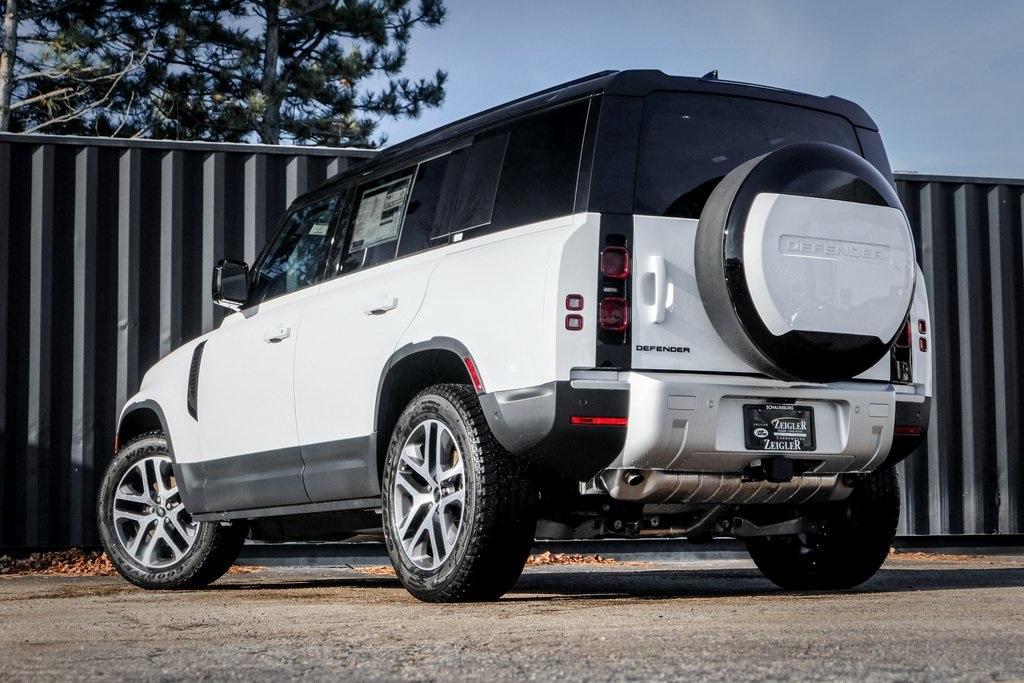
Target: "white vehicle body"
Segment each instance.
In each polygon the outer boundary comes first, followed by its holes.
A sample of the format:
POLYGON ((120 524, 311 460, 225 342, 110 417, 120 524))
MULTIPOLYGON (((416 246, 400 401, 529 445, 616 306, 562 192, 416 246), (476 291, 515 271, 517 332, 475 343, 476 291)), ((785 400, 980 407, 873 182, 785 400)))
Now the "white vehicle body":
MULTIPOLYGON (((153 366, 121 414, 121 440, 157 426, 168 435, 184 503, 198 519, 247 519, 312 512, 372 509, 380 504, 380 465, 396 414, 418 390, 441 381, 475 385, 490 428, 512 457, 522 457, 574 485, 579 493, 628 502, 705 504, 795 502, 843 497, 842 474, 870 472, 907 453, 893 446, 903 438, 917 443, 927 425, 931 384, 928 301, 905 216, 900 208, 761 191, 746 222, 745 282, 770 334, 817 331, 873 338, 880 355, 856 374, 826 381, 772 375, 736 350, 711 317, 702 291, 697 230, 706 218, 646 214, 629 199, 627 212, 614 210, 614 172, 606 168, 573 178, 573 200, 563 213, 489 232, 455 225, 458 205, 432 247, 371 263, 376 245, 354 250, 355 235, 368 224, 380 233, 390 210, 408 218, 426 165, 445 156, 445 182, 459 152, 472 148, 495 126, 515 125, 516 111, 480 121, 480 130, 415 144, 298 200, 292 215, 330 200, 330 225, 313 221, 302 235, 324 236, 322 275, 306 286, 239 307, 216 330, 186 344, 153 366), (810 408, 812 436, 786 440, 800 451, 749 447, 744 406, 777 403, 810 408), (598 256, 621 234, 630 265, 618 284, 603 277, 598 256), (599 310, 606 297, 626 300, 626 332, 609 333, 599 310), (897 332, 902 361, 900 378, 892 345, 897 332), (768 470, 767 461, 786 460, 784 471, 768 470)), ((571 85, 561 96, 581 109, 583 158, 608 127, 631 121, 638 130, 642 96, 573 90, 571 85)), ((685 86, 703 94, 718 87, 723 97, 758 97, 757 88, 713 84, 685 86)), ((849 130, 871 132, 863 112, 849 130)), ((453 197, 465 201, 466 170, 453 197)), ((789 96, 765 91, 774 102, 789 96)))

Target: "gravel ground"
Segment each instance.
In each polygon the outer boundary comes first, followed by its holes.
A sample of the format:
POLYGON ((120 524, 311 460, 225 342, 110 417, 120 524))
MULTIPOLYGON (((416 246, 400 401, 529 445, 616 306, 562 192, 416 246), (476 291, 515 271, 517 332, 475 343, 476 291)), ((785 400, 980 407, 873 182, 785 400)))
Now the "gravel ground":
POLYGON ((856 591, 828 594, 784 594, 765 581, 748 561, 704 562, 646 565, 545 566, 529 568, 513 592, 494 604, 429 605, 416 602, 389 576, 350 570, 272 570, 226 577, 206 590, 172 593, 143 592, 116 578, 0 576, 0 681, 47 678, 234 679, 294 677, 397 680, 540 679, 643 680, 699 677, 710 680, 815 678, 849 680, 1024 679, 1024 556, 935 558, 917 553, 890 561, 872 581, 856 591))

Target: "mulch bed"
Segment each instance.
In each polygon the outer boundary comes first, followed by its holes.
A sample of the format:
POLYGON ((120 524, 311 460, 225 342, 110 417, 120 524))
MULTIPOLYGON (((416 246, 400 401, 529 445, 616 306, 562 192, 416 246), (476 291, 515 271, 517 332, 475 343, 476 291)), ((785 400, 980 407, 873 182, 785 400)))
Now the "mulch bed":
MULTIPOLYGON (((117 573, 108 556, 103 551, 88 551, 80 549, 71 549, 58 551, 39 552, 19 557, 8 555, 0 556, 0 575, 43 575, 66 576, 113 576, 117 573)), ((227 573, 232 574, 248 574, 261 571, 262 567, 250 566, 233 566, 227 573)))

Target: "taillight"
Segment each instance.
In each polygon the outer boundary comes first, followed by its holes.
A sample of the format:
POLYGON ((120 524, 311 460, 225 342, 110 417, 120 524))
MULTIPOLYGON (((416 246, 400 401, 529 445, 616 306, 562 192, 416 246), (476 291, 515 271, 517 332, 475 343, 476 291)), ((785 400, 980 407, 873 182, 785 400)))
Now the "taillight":
POLYGON ((602 276, 612 279, 619 280, 623 280, 627 278, 630 272, 630 256, 628 251, 625 247, 617 246, 608 246, 603 249, 600 256, 600 268, 602 276))
POLYGON ((896 341, 896 345, 905 348, 911 346, 912 337, 912 333, 909 320, 907 320, 902 328, 896 341))
POLYGON ((575 415, 570 417, 570 424, 577 426, 627 426, 629 420, 624 417, 596 416, 579 416, 575 415))
POLYGON ((629 324, 629 305, 627 300, 622 297, 605 297, 600 301, 599 308, 599 327, 603 330, 610 332, 621 333, 627 331, 629 324))
POLYGON ((632 216, 606 215, 601 217, 601 239, 597 254, 597 282, 595 303, 596 313, 596 350, 595 359, 597 367, 628 369, 631 364, 630 321, 630 305, 632 281, 632 254, 630 247, 632 228, 632 216))
POLYGON ((893 382, 904 383, 911 383, 913 378, 912 373, 912 364, 911 351, 913 339, 911 321, 908 316, 897 335, 890 352, 891 366, 890 378, 893 382))

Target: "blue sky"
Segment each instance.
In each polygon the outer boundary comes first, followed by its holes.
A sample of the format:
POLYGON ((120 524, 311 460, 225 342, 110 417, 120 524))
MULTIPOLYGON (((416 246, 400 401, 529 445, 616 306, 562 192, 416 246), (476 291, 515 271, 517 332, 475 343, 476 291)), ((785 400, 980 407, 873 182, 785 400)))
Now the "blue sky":
POLYGON ((818 94, 834 94, 854 100, 866 108, 879 125, 896 170, 1024 178, 1024 0, 876 1, 834 2, 802 0, 771 1, 601 0, 447 0, 449 19, 441 29, 414 32, 407 75, 424 77, 440 66, 450 73, 447 101, 440 110, 430 111, 415 121, 385 121, 383 125, 392 143, 487 107, 554 84, 603 69, 654 68, 676 75, 700 75, 716 67, 722 78, 766 84, 818 94))

